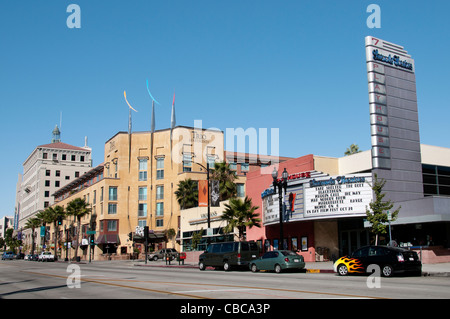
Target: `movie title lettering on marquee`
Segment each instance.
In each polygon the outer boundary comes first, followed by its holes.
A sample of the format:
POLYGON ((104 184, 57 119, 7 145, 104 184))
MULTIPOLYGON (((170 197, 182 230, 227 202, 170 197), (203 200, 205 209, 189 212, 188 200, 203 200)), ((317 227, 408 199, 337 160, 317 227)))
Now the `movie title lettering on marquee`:
POLYGON ((356 214, 365 215, 366 209, 372 200, 372 190, 370 186, 372 179, 371 174, 358 174, 354 176, 343 176, 331 177, 319 180, 312 180, 304 186, 304 201, 305 205, 304 212, 305 218, 318 217, 328 217, 331 215, 354 215, 356 214))

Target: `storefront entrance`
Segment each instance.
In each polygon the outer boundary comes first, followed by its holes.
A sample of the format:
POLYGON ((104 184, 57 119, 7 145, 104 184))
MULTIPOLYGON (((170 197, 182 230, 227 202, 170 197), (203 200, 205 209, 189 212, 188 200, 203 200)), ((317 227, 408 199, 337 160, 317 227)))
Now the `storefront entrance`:
POLYGON ((369 245, 369 231, 363 227, 363 221, 362 217, 357 219, 351 219, 347 220, 339 221, 338 225, 339 229, 339 250, 340 256, 344 256, 350 254, 357 249, 364 246, 369 245))

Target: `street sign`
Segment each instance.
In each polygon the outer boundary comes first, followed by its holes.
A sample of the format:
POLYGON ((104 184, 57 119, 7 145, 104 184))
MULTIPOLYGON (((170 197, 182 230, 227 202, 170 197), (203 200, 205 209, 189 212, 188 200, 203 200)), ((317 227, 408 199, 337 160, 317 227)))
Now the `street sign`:
POLYGON ((388 221, 391 221, 392 219, 392 215, 389 210, 388 212, 387 210, 387 217, 388 221))
POLYGON ((86 234, 90 235, 95 234, 96 234, 96 231, 86 231, 86 234))

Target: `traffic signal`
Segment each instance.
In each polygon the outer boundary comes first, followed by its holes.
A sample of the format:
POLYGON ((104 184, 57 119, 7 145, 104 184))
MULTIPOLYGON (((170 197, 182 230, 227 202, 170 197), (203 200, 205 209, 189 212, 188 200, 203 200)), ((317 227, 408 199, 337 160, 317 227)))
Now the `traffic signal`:
POLYGON ((94 239, 94 235, 90 235, 90 245, 95 245, 94 239))
POLYGON ((131 239, 132 241, 132 233, 131 231, 128 235, 130 241, 131 239))
POLYGON ((58 216, 57 220, 58 226, 61 226, 62 224, 63 219, 62 216, 58 216))

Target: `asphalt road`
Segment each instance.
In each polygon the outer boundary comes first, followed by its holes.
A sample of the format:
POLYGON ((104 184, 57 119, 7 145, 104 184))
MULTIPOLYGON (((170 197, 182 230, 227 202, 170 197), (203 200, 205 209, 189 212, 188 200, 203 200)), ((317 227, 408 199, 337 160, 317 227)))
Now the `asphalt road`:
MULTIPOLYGON (((365 276, 355 276, 341 277, 335 274, 289 273, 281 273, 238 271, 227 272, 216 270, 199 271, 198 269, 182 268, 138 267, 132 261, 111 262, 94 262, 90 264, 70 264, 62 262, 44 263, 20 260, 0 261, 0 299, 142 299, 181 299, 186 306, 195 304, 186 302, 191 300, 221 299, 226 300, 251 299, 259 305, 270 304, 271 300, 310 299, 378 299, 382 298, 395 299, 413 299, 417 298, 446 299, 450 298, 450 277, 417 277, 411 276, 388 278, 380 278, 365 276)), ((182 311, 181 307, 179 302, 175 310, 182 311)), ((226 309, 232 312, 232 305, 226 309)))

